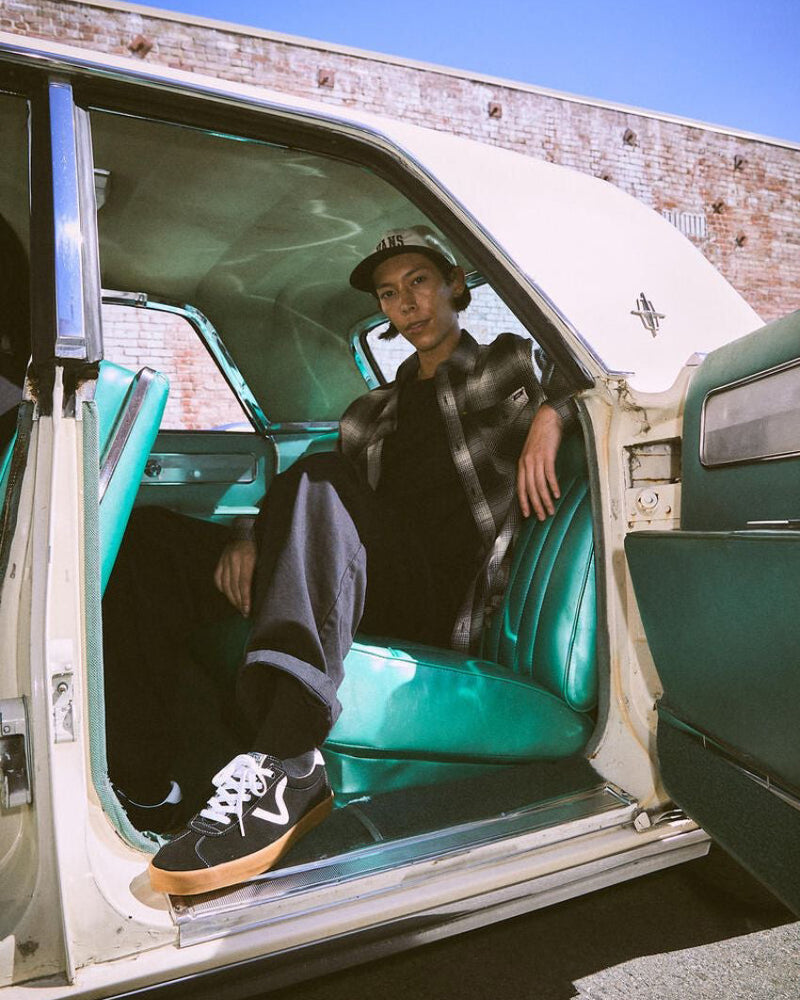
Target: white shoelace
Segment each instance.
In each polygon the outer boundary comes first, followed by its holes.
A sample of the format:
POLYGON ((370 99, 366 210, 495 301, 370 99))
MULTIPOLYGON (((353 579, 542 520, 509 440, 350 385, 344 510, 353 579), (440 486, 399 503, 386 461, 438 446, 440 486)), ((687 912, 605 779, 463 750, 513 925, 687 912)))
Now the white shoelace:
POLYGON ((260 769, 255 759, 249 755, 242 754, 236 757, 211 780, 217 790, 199 815, 224 825, 229 825, 232 814, 237 817, 241 835, 245 835, 242 816, 243 806, 254 796, 260 796, 266 791, 267 785, 266 778, 273 777, 274 773, 270 768, 260 769))

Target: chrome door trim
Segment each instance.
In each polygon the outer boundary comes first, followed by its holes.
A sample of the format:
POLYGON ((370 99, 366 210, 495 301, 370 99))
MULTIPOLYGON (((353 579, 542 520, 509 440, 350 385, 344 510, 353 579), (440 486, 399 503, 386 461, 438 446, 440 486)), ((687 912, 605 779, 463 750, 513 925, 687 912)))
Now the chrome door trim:
POLYGON ((150 368, 144 368, 135 376, 133 384, 126 398, 118 421, 108 444, 101 458, 98 488, 101 503, 118 465, 150 387, 159 374, 150 368))
POLYGON ((56 337, 54 354, 56 359, 93 362, 101 358, 99 302, 99 260, 97 252, 96 221, 93 176, 86 166, 91 157, 91 144, 87 114, 75 108, 71 84, 53 78, 49 83, 50 128, 55 266, 56 337))
POLYGON ((735 748, 725 745, 710 735, 685 722, 666 708, 659 706, 658 713, 668 724, 678 729, 696 743, 701 744, 704 750, 723 760, 739 773, 796 810, 800 812, 800 796, 798 792, 772 779, 765 769, 755 770, 759 763, 755 761, 744 762, 741 755, 735 748))
POLYGON ((493 857, 503 843, 527 837, 536 848, 561 841, 567 828, 570 836, 631 826, 638 807, 633 799, 614 787, 603 783, 596 787, 485 819, 389 842, 374 843, 328 859, 273 871, 229 890, 190 897, 171 897, 174 917, 179 928, 181 945, 214 939, 235 930, 245 930, 274 921, 278 899, 284 915, 320 905, 319 893, 334 894, 338 906, 346 898, 359 896, 362 879, 376 878, 383 883, 386 872, 404 870, 403 886, 423 877, 426 864, 441 866, 446 859, 464 873, 484 864, 483 851, 488 851, 493 857))

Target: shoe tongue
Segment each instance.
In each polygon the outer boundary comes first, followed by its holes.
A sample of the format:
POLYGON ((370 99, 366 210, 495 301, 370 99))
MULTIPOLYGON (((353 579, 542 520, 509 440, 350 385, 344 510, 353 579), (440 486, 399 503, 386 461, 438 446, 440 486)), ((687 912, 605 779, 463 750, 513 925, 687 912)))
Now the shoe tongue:
POLYGON ((255 751, 250 751, 247 755, 255 761, 260 769, 264 770, 266 766, 281 765, 281 761, 277 758, 271 755, 255 751))

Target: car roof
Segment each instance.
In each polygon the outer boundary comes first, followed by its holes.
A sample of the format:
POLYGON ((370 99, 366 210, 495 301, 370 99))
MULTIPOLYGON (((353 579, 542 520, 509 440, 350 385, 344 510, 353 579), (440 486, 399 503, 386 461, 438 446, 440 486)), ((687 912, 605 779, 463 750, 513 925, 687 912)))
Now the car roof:
MULTIPOLYGON (((629 381, 646 392, 668 388, 691 353, 711 349, 760 325, 758 316, 687 239, 661 216, 608 182, 529 156, 365 112, 155 66, 139 66, 128 60, 0 33, 0 49, 29 53, 116 78, 271 110, 273 114, 322 123, 341 133, 358 134, 394 151, 418 177, 434 179, 450 200, 470 237, 505 264, 555 318, 569 345, 588 369, 630 372, 629 381), (643 315, 642 297, 661 316, 655 336, 643 315)), ((244 162, 252 151, 231 141, 220 161, 205 165, 190 153, 198 137, 187 129, 180 143, 172 142, 177 161, 184 155, 199 183, 216 188, 217 199, 199 198, 192 214, 170 209, 176 202, 167 189, 168 170, 161 164, 160 231, 178 232, 173 242, 190 249, 194 260, 165 252, 159 278, 162 294, 208 307, 222 276, 218 264, 226 260, 229 291, 260 261, 259 299, 302 311, 308 327, 327 323, 329 337, 338 342, 330 357, 348 354, 349 330, 375 308, 369 297, 348 288, 346 274, 386 227, 409 224, 410 203, 373 172, 332 158, 312 157, 299 150, 260 151, 260 166, 240 166, 254 187, 226 190, 221 160, 244 162), (192 227, 204 212, 229 217, 229 245, 212 248, 192 241, 192 227), (255 190, 262 217, 244 233, 255 190), (279 195, 293 190, 293 216, 279 195), (295 210, 303 189, 307 192, 305 212, 295 210)), ((135 290, 136 267, 124 248, 131 232, 121 213, 113 228, 111 202, 99 215, 112 254, 104 256, 104 284, 135 290)), ((97 166, 111 162, 112 146, 99 144, 97 166)), ((330 401, 329 415, 356 386, 354 374, 345 392, 330 401)), ((173 170, 175 189, 192 181, 186 169, 173 170)), ((119 120, 117 132, 136 131, 131 121, 119 120)), ((470 268, 469 256, 456 246, 460 260, 470 268)), ((158 224, 155 207, 146 226, 158 224)), ((218 136, 219 151, 227 140, 218 136)))

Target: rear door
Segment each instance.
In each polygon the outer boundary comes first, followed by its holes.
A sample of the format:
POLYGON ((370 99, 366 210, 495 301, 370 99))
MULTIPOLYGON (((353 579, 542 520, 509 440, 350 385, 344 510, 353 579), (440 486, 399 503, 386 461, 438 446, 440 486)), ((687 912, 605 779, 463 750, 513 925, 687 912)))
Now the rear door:
POLYGON ((713 352, 703 361, 689 388, 684 419, 681 529, 677 531, 641 531, 626 537, 626 552, 642 619, 664 691, 659 703, 658 752, 665 785, 677 803, 792 908, 800 913, 800 642, 800 316, 798 312, 713 352))

